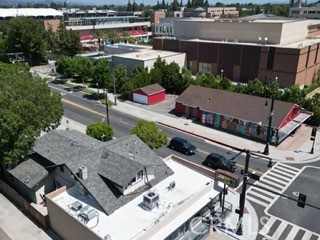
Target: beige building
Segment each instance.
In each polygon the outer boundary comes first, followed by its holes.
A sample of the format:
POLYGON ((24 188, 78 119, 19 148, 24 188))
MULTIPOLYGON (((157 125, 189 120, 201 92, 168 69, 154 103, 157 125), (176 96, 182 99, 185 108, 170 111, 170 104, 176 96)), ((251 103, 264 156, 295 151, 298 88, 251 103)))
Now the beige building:
POLYGON ((232 17, 230 16, 238 17, 239 15, 239 11, 237 11, 236 7, 215 7, 213 8, 209 8, 207 9, 207 13, 206 17, 209 18, 220 18, 222 15, 232 17))

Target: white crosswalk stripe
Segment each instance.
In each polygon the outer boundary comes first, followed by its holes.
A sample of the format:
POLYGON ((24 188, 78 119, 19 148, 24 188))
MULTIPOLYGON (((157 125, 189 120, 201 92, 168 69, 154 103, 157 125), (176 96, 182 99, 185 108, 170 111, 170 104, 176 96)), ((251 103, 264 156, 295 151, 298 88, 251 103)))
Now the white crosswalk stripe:
POLYGON ((249 201, 254 202, 265 207, 267 207, 277 196, 276 194, 268 191, 272 191, 278 193, 283 193, 293 180, 298 176, 301 171, 300 169, 281 163, 277 163, 274 167, 265 173, 264 175, 260 177, 260 181, 255 181, 255 186, 251 186, 247 191, 246 197, 249 201), (265 188, 261 190, 259 187, 265 188))
POLYGON ((300 239, 305 240, 310 240, 311 238, 316 239, 320 239, 320 235, 319 234, 300 227, 286 221, 271 216, 268 221, 264 224, 264 226, 259 232, 259 234, 269 239, 286 240, 294 240, 298 233, 299 232, 301 232, 303 237, 300 239), (287 229, 290 231, 283 235, 285 235, 286 236, 282 236, 283 232, 287 229))

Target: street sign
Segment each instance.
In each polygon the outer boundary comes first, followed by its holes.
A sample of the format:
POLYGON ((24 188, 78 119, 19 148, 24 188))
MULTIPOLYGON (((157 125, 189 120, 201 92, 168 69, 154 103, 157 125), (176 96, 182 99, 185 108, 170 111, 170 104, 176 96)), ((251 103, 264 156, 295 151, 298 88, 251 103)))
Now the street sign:
MULTIPOLYGON (((258 181, 260 180, 260 176, 252 173, 248 172, 248 177, 258 181)), ((245 170, 241 169, 241 175, 244 175, 244 171, 245 170)))
POLYGON ((240 177, 237 175, 221 169, 217 169, 214 176, 217 181, 222 182, 226 184, 231 187, 235 188, 238 187, 240 181, 240 177))

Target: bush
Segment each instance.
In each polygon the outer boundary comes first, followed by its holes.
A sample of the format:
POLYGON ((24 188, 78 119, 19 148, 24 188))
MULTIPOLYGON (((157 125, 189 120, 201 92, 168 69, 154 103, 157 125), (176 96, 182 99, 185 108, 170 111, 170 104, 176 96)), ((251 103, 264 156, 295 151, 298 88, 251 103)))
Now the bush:
POLYGON ((112 139, 114 133, 112 128, 107 124, 103 122, 96 122, 92 124, 88 126, 87 125, 86 132, 87 135, 92 137, 101 141, 107 141, 112 139))
POLYGON ((167 136, 160 130, 158 128, 154 122, 150 122, 143 120, 139 120, 136 125, 132 130, 131 128, 131 134, 135 134, 136 135, 145 143, 152 149, 161 147, 167 143, 167 136))

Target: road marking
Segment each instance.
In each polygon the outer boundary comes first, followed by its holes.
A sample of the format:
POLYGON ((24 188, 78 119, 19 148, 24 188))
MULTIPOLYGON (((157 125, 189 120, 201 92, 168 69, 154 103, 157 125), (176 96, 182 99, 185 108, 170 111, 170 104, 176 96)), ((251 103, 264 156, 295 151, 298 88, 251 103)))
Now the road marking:
POLYGON ((105 116, 105 114, 103 114, 94 110, 91 109, 78 104, 68 100, 64 99, 62 99, 62 102, 72 105, 87 111, 91 112, 100 116, 106 117, 105 116))
POLYGON ((265 195, 268 195, 273 198, 271 199, 274 200, 272 199, 278 195, 275 194, 259 188, 252 188, 251 190, 250 188, 250 193, 251 191, 253 195, 257 193, 258 192, 259 192, 265 195))
POLYGON ((246 196, 246 200, 247 199, 258 204, 263 206, 266 207, 270 204, 268 203, 266 203, 259 200, 255 198, 250 196, 250 195, 247 194, 246 196))
POLYGON ((292 229, 286 238, 288 240, 294 240, 299 230, 299 228, 295 226, 293 226, 292 229))
POLYGON ((295 175, 293 174, 289 174, 282 171, 281 170, 274 167, 272 170, 272 171, 277 173, 281 175, 279 176, 284 175, 284 177, 288 176, 286 177, 290 179, 295 175))
POLYGON ((287 227, 287 223, 283 222, 281 222, 281 223, 278 227, 277 229, 272 236, 272 239, 279 239, 282 233, 285 229, 287 227))

